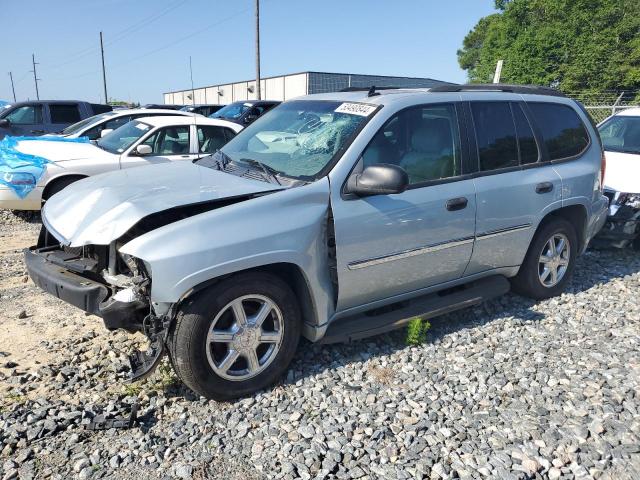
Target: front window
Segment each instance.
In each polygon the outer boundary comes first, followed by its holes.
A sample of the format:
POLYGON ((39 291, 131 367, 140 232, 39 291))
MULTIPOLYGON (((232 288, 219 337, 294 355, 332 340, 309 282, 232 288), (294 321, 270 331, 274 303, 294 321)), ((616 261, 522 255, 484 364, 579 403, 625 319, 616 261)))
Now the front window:
POLYGON ((122 153, 150 131, 152 127, 145 123, 137 121, 132 121, 109 133, 100 139, 96 144, 101 148, 115 154, 122 153))
MULTIPOLYGON (((329 101, 291 101, 272 110, 259 120, 242 131, 221 149, 222 153, 232 161, 247 164, 258 162, 277 174, 296 179, 307 181, 317 178, 330 163, 333 158, 353 138, 357 131, 376 111, 376 106, 367 104, 329 101)), ((203 159, 203 165, 208 166, 213 165, 212 161, 203 159)))
POLYGON ((13 124, 19 125, 42 124, 42 105, 36 105, 34 106, 22 106, 15 109, 10 112, 4 117, 13 124))
POLYGON ((610 118, 603 123, 598 128, 603 144, 605 150, 610 151, 636 154, 640 154, 640 116, 628 116, 619 115, 610 118))
POLYGON ((241 117, 246 111, 252 108, 252 104, 243 102, 236 102, 228 105, 222 108, 208 117, 211 118, 236 119, 241 117))
POLYGON ((107 118, 117 114, 114 112, 110 112, 102 114, 93 116, 86 119, 80 121, 69 126, 62 130, 62 134, 67 135, 74 134, 80 132, 84 128, 95 123, 98 123, 107 118))

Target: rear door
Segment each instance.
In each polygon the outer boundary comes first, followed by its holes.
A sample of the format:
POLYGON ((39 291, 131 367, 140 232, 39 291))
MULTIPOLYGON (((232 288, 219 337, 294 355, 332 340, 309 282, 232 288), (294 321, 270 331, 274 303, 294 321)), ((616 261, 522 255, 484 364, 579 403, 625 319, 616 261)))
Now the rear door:
POLYGON ((535 125, 524 102, 491 101, 475 101, 468 104, 472 129, 475 133, 477 170, 475 184, 477 197, 476 240, 472 257, 465 275, 469 275, 502 267, 518 266, 522 263, 538 222, 549 211, 562 204, 562 187, 561 178, 550 163, 546 161, 535 125))
POLYGON ((198 158, 194 145, 192 145, 193 131, 193 125, 180 125, 159 128, 144 139, 137 145, 149 145, 152 149, 151 154, 142 156, 135 154, 135 147, 121 156, 121 168, 126 168, 164 163, 175 161, 190 161, 198 158))
POLYGON ((61 132, 64 128, 77 122, 83 118, 80 111, 80 106, 76 103, 70 103, 66 104, 60 103, 47 104, 49 115, 49 120, 45 127, 48 133, 56 133, 61 132))
POLYGON ((476 208, 474 180, 464 172, 466 148, 463 148, 459 122, 459 113, 455 102, 407 108, 391 117, 373 138, 364 151, 356 169, 380 163, 398 164, 408 172, 410 187, 401 194, 360 197, 344 195, 332 202, 335 229, 338 279, 338 311, 412 292, 461 277, 469 261, 473 249, 476 208))

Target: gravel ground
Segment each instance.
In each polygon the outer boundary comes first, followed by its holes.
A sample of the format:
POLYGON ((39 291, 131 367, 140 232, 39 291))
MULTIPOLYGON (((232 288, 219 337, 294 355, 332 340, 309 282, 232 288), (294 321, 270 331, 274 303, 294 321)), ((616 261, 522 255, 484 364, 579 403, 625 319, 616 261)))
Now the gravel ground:
POLYGON ((303 343, 287 377, 272 389, 233 403, 218 403, 197 398, 178 383, 167 362, 147 381, 128 385, 126 355, 142 338, 107 333, 99 320, 40 292, 25 276, 18 243, 35 239, 38 220, 0 212, 0 384, 0 478, 179 478, 186 479, 339 478, 569 478, 640 479, 640 254, 624 251, 590 251, 580 259, 568 294, 538 304, 511 294, 481 306, 436 319, 424 345, 406 347, 402 331, 351 344, 319 347, 303 343), (127 415, 133 403, 139 403, 140 426, 129 429, 90 431, 85 427, 95 415, 127 415))

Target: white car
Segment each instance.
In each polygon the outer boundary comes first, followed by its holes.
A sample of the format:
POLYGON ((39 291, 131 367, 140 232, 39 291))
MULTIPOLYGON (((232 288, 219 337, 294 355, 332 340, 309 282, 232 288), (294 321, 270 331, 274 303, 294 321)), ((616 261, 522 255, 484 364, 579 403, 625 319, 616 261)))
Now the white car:
POLYGON ((86 177, 114 170, 179 161, 191 161, 213 153, 238 133, 244 127, 232 122, 208 118, 198 115, 184 116, 167 116, 145 117, 131 121, 106 135, 96 142, 76 142, 57 138, 18 141, 15 147, 18 156, 27 159, 26 164, 0 171, 0 208, 19 210, 39 210, 43 202, 73 182, 86 177), (43 165, 38 159, 47 159, 43 165))
POLYGON ((632 244, 640 250, 640 108, 630 108, 608 118, 598 126, 606 158, 606 170, 604 180, 604 192, 610 200, 607 222, 596 239, 600 243, 622 248, 632 244))
POLYGON ((139 108, 137 109, 120 109, 93 116, 82 120, 65 128, 59 135, 69 138, 77 138, 85 136, 92 140, 96 140, 125 124, 132 120, 144 117, 161 116, 193 116, 194 114, 190 112, 165 109, 158 109, 154 110, 139 108))

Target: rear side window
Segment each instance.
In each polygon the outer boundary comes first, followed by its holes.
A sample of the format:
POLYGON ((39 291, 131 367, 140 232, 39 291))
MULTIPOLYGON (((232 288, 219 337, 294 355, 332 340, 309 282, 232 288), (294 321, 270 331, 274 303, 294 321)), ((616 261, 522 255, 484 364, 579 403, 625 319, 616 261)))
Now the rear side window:
POLYGON ((534 116, 541 133, 549 156, 549 160, 556 160, 571 157, 578 155, 586 148, 589 143, 589 136, 583 123, 575 111, 570 107, 562 104, 540 103, 528 103, 528 104, 534 116))
POLYGON ((538 149, 532 129, 520 105, 516 104, 512 104, 513 108, 514 119, 516 126, 520 156, 520 161, 521 165, 535 163, 538 161, 539 157, 538 149))
POLYGON ((515 126, 510 104, 506 102, 478 102, 471 105, 476 133, 481 171, 487 171, 518 166, 518 149, 515 126))
POLYGON ((78 122, 81 118, 77 105, 71 104, 53 104, 49 106, 51 119, 51 123, 55 124, 62 123, 70 124, 78 122))

